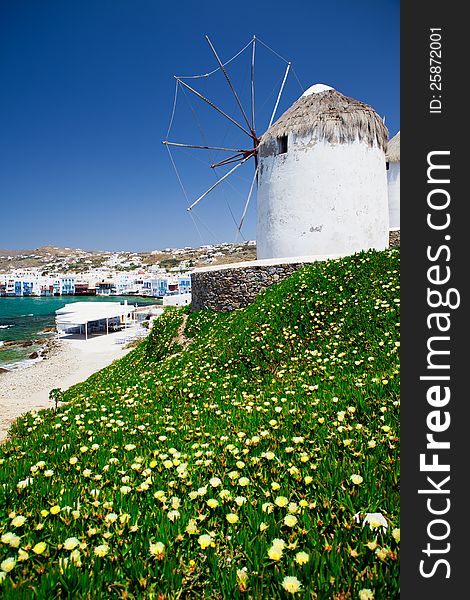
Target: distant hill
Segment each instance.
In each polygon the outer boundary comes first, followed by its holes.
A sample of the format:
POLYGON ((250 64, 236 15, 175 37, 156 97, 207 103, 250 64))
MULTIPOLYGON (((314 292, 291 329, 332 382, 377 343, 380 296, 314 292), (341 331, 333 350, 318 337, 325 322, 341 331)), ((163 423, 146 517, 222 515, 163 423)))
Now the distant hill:
POLYGON ((16 269, 29 269, 34 268, 48 274, 73 272, 78 273, 84 273, 92 269, 108 267, 118 271, 131 271, 139 268, 144 269, 150 266, 159 266, 168 270, 175 269, 187 269, 203 266, 210 264, 215 265, 256 259, 256 246, 254 242, 244 242, 237 244, 227 243, 216 245, 209 245, 196 248, 173 248, 144 252, 89 250, 56 247, 49 245, 31 250, 18 250, 0 249, 0 273, 6 273, 16 269))

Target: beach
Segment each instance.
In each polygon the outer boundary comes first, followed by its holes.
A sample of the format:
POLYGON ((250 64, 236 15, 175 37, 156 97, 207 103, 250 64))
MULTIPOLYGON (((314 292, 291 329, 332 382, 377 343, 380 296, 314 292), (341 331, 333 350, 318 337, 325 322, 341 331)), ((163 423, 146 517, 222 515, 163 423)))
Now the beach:
POLYGON ((74 385, 85 380, 93 374, 125 355, 132 348, 125 348, 124 341, 136 335, 143 329, 137 325, 124 331, 94 337, 87 340, 70 336, 61 339, 54 343, 46 358, 26 368, 13 370, 0 374, 0 443, 6 439, 11 424, 21 415, 30 411, 54 407, 53 402, 49 400, 49 391, 57 387, 65 390, 74 385))

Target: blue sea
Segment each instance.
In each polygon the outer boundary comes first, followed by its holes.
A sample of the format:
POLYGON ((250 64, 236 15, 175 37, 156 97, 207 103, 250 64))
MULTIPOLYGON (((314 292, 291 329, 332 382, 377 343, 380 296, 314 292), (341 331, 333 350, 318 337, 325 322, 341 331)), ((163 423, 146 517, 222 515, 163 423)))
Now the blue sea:
POLYGON ((94 302, 107 301, 122 302, 126 300, 130 304, 137 304, 141 306, 158 303, 155 298, 148 298, 127 296, 123 297, 119 296, 102 297, 90 296, 64 296, 60 297, 0 297, 0 367, 9 369, 25 365, 29 362, 28 358, 31 353, 38 349, 39 345, 35 345, 22 348, 5 346, 3 342, 11 340, 40 340, 54 335, 53 332, 43 331, 55 327, 55 311, 69 303, 78 302, 94 302))

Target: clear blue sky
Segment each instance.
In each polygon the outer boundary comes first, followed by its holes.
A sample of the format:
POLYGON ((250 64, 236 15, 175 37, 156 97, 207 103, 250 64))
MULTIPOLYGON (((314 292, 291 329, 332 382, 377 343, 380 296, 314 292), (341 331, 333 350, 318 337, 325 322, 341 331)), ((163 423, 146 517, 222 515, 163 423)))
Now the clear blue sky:
MULTIPOLYGON (((296 75, 289 76, 277 117, 309 86, 318 82, 329 84, 340 92, 372 105, 385 120, 392 137, 399 129, 400 76, 399 67, 399 0, 264 1, 234 2, 135 0, 0 0, 0 248, 29 249, 48 244, 88 249, 147 250, 235 240, 235 221, 239 220, 252 173, 252 165, 194 208, 196 228, 186 209, 187 203, 162 141, 166 136, 174 95, 174 76, 208 72, 217 66, 203 35, 208 34, 224 62, 229 59, 255 35, 294 65, 296 75)), ((170 139, 189 143, 223 145, 241 144, 238 130, 189 93, 179 95, 170 139)), ((267 126, 286 63, 258 44, 257 49, 256 101, 258 134, 267 126)), ((176 150, 173 155, 190 201, 216 180, 208 165, 215 156, 202 156, 203 151, 176 150)), ((212 98, 237 119, 241 118, 220 72, 206 80, 188 81, 212 98)), ((249 99, 250 50, 227 67, 244 101, 249 99)), ((253 202, 242 233, 246 239, 255 239, 255 206, 253 202)))

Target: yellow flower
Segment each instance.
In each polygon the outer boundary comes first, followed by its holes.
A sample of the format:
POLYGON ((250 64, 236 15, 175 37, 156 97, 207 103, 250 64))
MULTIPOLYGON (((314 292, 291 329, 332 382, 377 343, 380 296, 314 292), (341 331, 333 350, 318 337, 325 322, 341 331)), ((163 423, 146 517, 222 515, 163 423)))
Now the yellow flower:
POLYGON ((74 465, 78 462, 78 458, 74 456, 69 459, 69 463, 72 465, 74 465))
POLYGON ((359 591, 359 600, 374 600, 374 594, 373 590, 367 589, 363 589, 359 591))
POLYGON ((65 574, 64 573, 67 568, 69 560, 67 557, 59 558, 59 571, 61 574, 65 574))
POLYGON ((384 561, 387 557, 388 555, 388 551, 384 548, 377 548, 375 551, 376 556, 381 560, 384 561))
POLYGON ((276 497, 275 501, 274 501, 276 505, 280 507, 286 507, 289 501, 288 498, 287 498, 283 496, 279 496, 277 497, 276 497))
POLYGON ((198 531, 195 519, 191 519, 186 527, 186 529, 185 531, 189 534, 194 534, 198 532, 198 531))
POLYGON ((109 546, 105 544, 103 544, 94 548, 94 553, 96 556, 103 557, 107 554, 109 550, 109 546))
POLYGON ((18 553, 18 561, 24 561, 28 559, 29 557, 29 553, 21 549, 20 549, 18 553))
POLYGON ((363 477, 357 474, 353 474, 350 478, 352 482, 356 485, 358 485, 362 483, 363 481, 363 477))
POLYGON ((300 565, 302 565, 306 564, 309 560, 309 555, 305 552, 298 552, 295 557, 295 561, 300 565))
POLYGON ((12 526, 16 527, 20 527, 25 523, 26 519, 27 518, 21 515, 17 515, 19 516, 14 517, 11 522, 12 526))
POLYGON ((113 513, 108 513, 105 518, 105 522, 110 523, 110 524, 115 522, 118 518, 118 516, 116 513, 112 512, 113 513))
POLYGON ((198 538, 198 542, 202 549, 204 549, 211 545, 213 541, 211 536, 207 534, 203 534, 198 538))
POLYGON ((158 559, 159 559, 163 558, 165 550, 165 546, 162 542, 158 542, 154 543, 150 542, 150 554, 158 559))
POLYGON ((375 550, 377 547, 377 543, 375 540, 371 542, 367 542, 366 545, 370 550, 375 550))
POLYGON ((247 571, 245 566, 243 569, 237 570, 236 576, 239 583, 245 587, 248 580, 248 576, 247 571))
POLYGON ((243 487, 250 485, 248 484, 250 483, 248 478, 246 477, 241 477, 238 481, 239 485, 243 487))
POLYGON ((400 530, 399 528, 395 528, 394 530, 393 528, 392 534, 393 538, 398 542, 400 542, 400 530))
POLYGON ((210 498, 212 499, 207 500, 207 505, 211 508, 216 508, 219 504, 219 503, 216 499, 210 498))
POLYGON ((16 561, 14 558, 10 557, 2 561, 0 565, 0 569, 4 572, 7 573, 11 571, 15 566, 16 565, 16 561))
POLYGON ((267 528, 268 530, 268 525, 266 523, 262 522, 259 527, 259 530, 262 532, 266 530, 267 528))
POLYGON ((291 514, 287 515, 286 515, 284 519, 284 524, 289 527, 294 527, 297 523, 297 517, 291 514))
POLYGON ((75 566, 79 567, 82 566, 81 560, 80 557, 80 552, 76 549, 72 551, 70 555, 70 558, 75 566))
POLYGON ((290 576, 286 576, 283 581, 282 584, 283 588, 289 593, 294 594, 299 591, 302 586, 300 582, 297 578, 298 577, 290 576))
POLYGON ((268 551, 268 557, 272 560, 279 561, 282 557, 283 551, 281 547, 273 545, 268 551))
POLYGON ((60 506, 56 505, 55 505, 50 508, 50 513, 54 515, 58 514, 61 511, 60 506))
POLYGON ((304 481, 307 484, 311 483, 313 480, 314 479, 310 476, 305 476, 304 481))
POLYGON ((237 514, 233 513, 230 513, 226 515, 226 517, 227 521, 232 524, 237 523, 239 520, 239 518, 237 514))
POLYGON ((33 548, 33 552, 36 554, 41 554, 45 551, 46 547, 46 543, 44 542, 38 542, 33 548))

